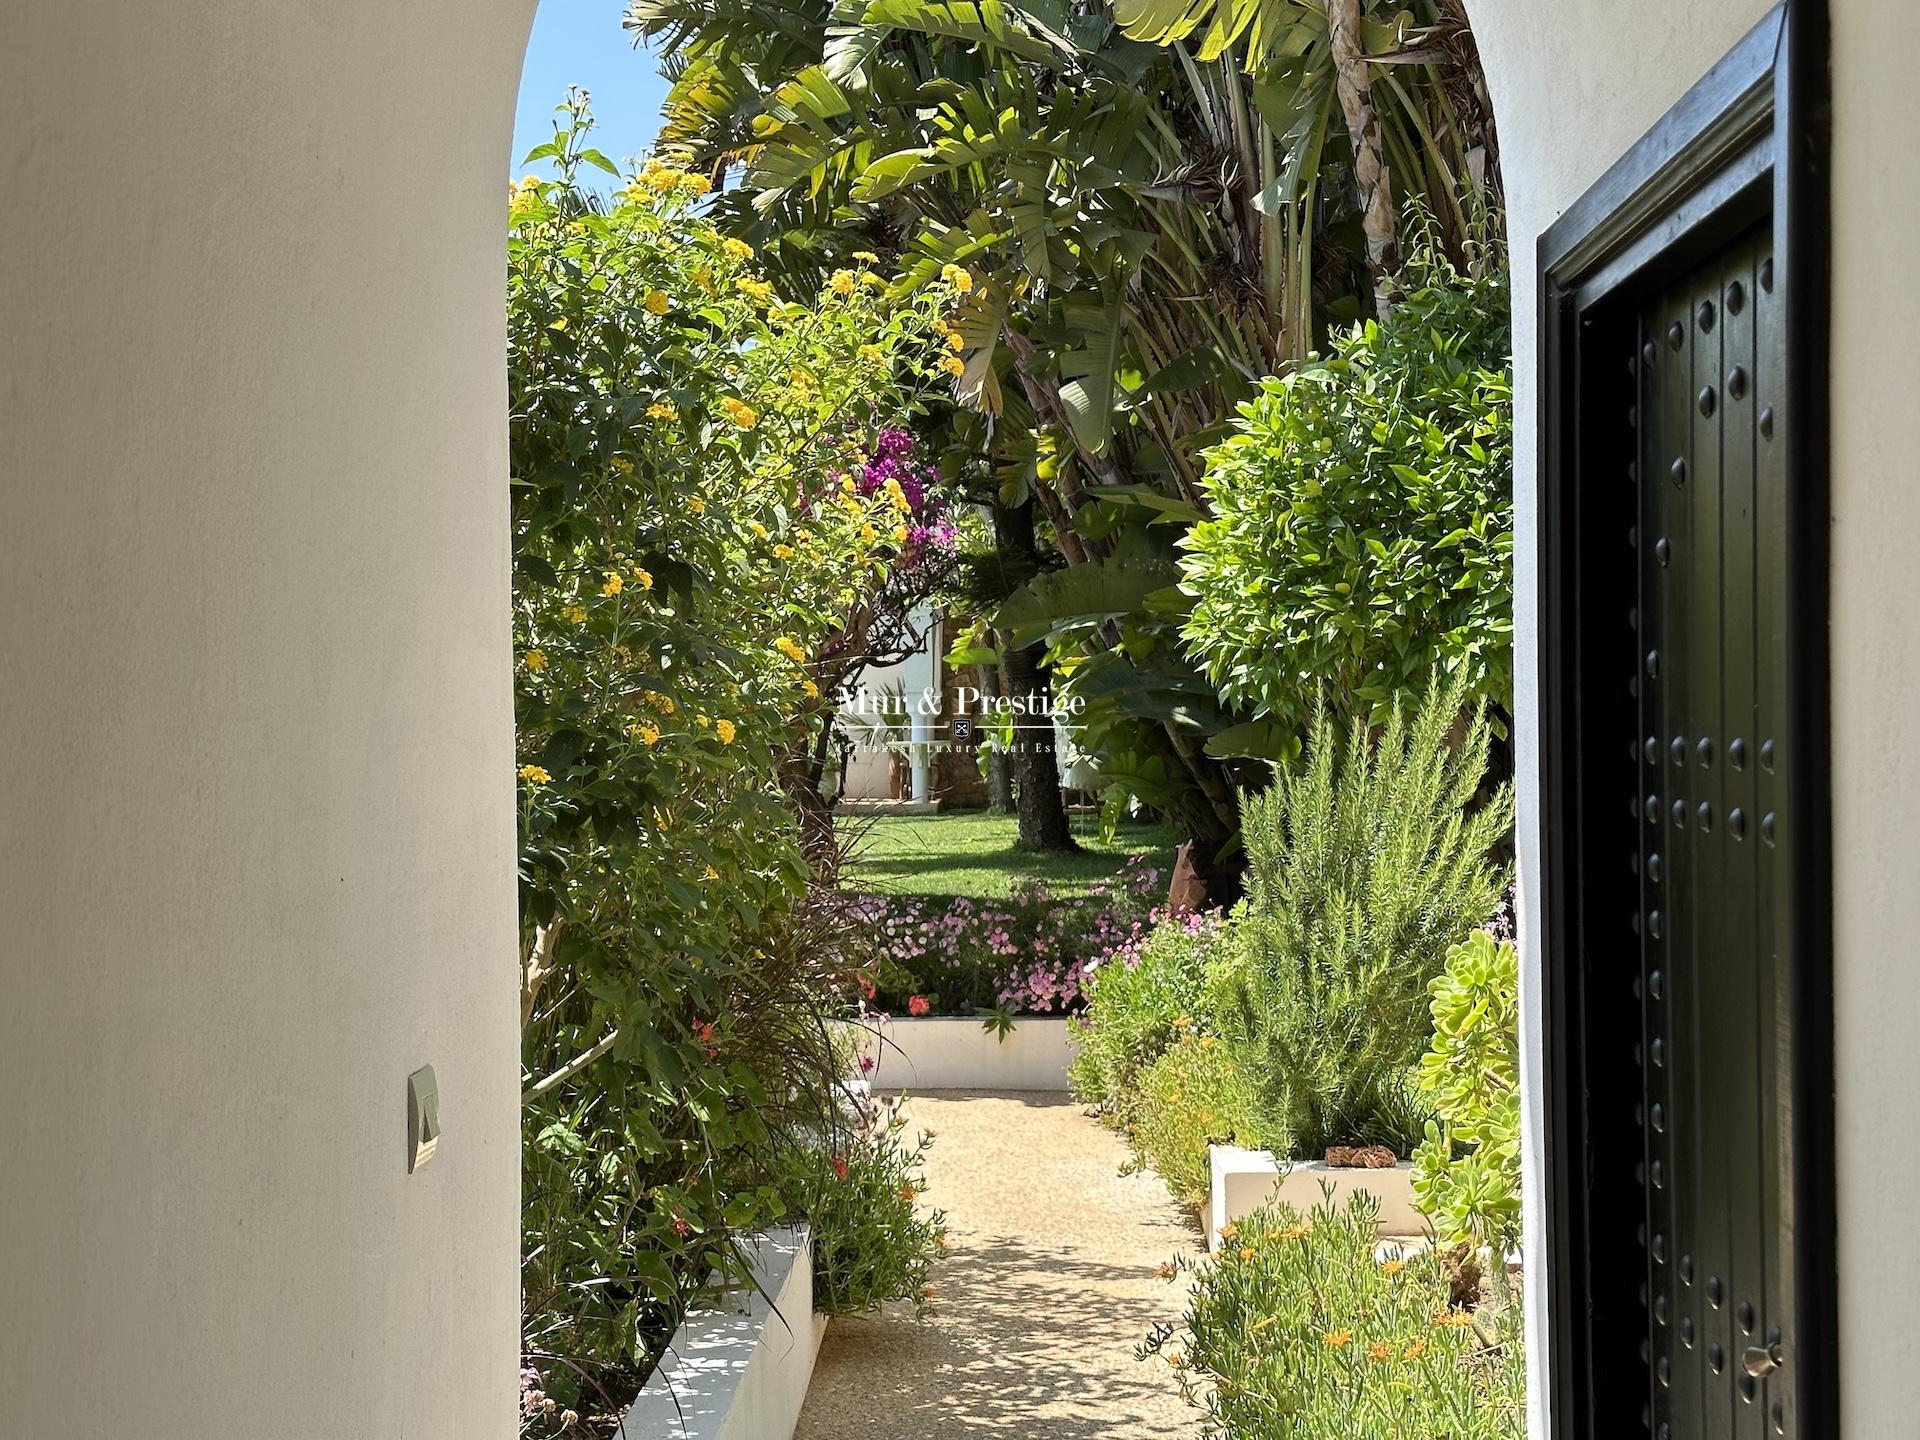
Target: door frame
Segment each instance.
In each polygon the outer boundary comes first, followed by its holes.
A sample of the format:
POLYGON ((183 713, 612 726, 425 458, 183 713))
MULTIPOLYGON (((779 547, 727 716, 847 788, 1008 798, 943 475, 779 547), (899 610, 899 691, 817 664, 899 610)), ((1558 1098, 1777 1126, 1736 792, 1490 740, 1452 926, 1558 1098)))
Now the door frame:
MULTIPOLYGON (((1791 1113, 1781 1115, 1783 1144, 1793 1163, 1796 1404, 1801 1438, 1839 1434, 1829 767, 1828 536, 1829 59, 1826 0, 1787 0, 1768 14, 1539 240, 1540 448, 1537 476, 1538 698, 1544 1046, 1546 1323, 1548 1440, 1619 1440, 1620 1432, 1595 1418, 1603 1397, 1617 1406, 1619 1382, 1594 1344, 1602 1329, 1631 1344, 1606 1322, 1607 1286, 1618 1287, 1619 1255, 1596 1249, 1592 1216, 1604 1213, 1624 1178, 1596 1157, 1586 1100, 1622 1047, 1602 1046, 1614 1001, 1585 985, 1601 934, 1586 892, 1582 843, 1618 818, 1600 812, 1620 797, 1583 795, 1590 746, 1615 750, 1618 732, 1587 720, 1605 709, 1604 687, 1621 677, 1583 674, 1582 645, 1600 606, 1622 606, 1618 533, 1598 534, 1582 471, 1618 461, 1618 438, 1576 423, 1582 391, 1582 335, 1610 299, 1770 218, 1776 271, 1784 276, 1787 560, 1787 732, 1799 762, 1788 774, 1787 928, 1792 1037, 1791 1113)), ((1610 394, 1597 365, 1586 393, 1610 394)))

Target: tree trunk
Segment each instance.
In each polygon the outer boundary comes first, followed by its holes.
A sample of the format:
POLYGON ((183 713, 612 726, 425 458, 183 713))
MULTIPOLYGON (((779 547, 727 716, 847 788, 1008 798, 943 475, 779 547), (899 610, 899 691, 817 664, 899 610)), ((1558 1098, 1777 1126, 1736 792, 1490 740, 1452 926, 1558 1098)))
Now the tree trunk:
MULTIPOLYGON (((1034 850, 1077 851, 1061 794, 1054 735, 1049 723, 1051 692, 1041 645, 1017 649, 1001 634, 1003 695, 1017 704, 1026 702, 1024 714, 1016 710, 1016 725, 1028 728, 1015 729, 1013 754, 1009 757, 1020 848, 1034 850), (1031 703, 1037 696, 1046 702, 1038 708, 1031 703)), ((1038 554, 1032 499, 1015 508, 995 503, 992 510, 997 540, 1002 547, 1032 558, 1038 554)))
MULTIPOLYGON (((1018 844, 1023 850, 1072 851, 1079 848, 1072 836, 1060 786, 1054 733, 1047 714, 1016 714, 1013 754, 1009 757, 1018 827, 1018 844)), ((1017 700, 1044 695, 1050 704, 1050 684, 1044 667, 1042 646, 1019 649, 1008 646, 1002 651, 1007 694, 1017 700)))
POLYGON ((1384 322, 1390 317, 1395 277, 1401 266, 1389 172, 1383 154, 1379 121, 1371 96, 1369 67, 1361 27, 1361 0, 1327 0, 1331 58, 1335 71, 1337 95, 1344 115, 1352 149, 1355 180, 1359 195, 1370 270, 1373 276, 1377 317, 1384 322))
MULTIPOLYGON (((988 756, 986 782, 989 809, 992 813, 1009 814, 1014 812, 1012 777, 1008 756, 996 748, 988 756)), ((978 686, 984 696, 998 694, 999 674, 997 667, 982 664, 975 667, 978 686)))

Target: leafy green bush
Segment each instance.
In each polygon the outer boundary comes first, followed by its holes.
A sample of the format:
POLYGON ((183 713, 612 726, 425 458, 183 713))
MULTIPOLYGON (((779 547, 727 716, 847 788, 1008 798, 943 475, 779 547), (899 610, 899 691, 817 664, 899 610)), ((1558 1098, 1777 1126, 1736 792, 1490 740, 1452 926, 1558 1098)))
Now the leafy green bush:
POLYGON ((1427 985, 1440 972, 1449 948, 1492 915, 1508 885, 1508 873, 1489 854, 1511 824, 1511 794, 1505 787, 1472 810, 1487 769, 1489 730, 1483 707, 1461 725, 1467 682, 1459 676, 1432 684, 1411 719, 1397 702, 1380 734, 1356 726, 1343 743, 1326 717, 1316 722, 1304 762, 1244 805, 1244 839, 1249 862, 1247 896, 1234 915, 1212 989, 1214 1021, 1253 1083, 1256 1119, 1270 1146, 1286 1146, 1295 1157, 1317 1157, 1329 1145, 1374 1142, 1406 1154, 1421 1137, 1424 1121, 1408 1103, 1410 1071, 1427 1045, 1427 985))
POLYGON ((1491 1247, 1498 1259, 1520 1240, 1520 1175, 1521 1141, 1518 1082, 1518 959, 1515 945, 1478 930, 1449 953, 1445 971, 1431 983, 1434 1037, 1419 1066, 1419 1084, 1437 1113, 1415 1155, 1413 1181, 1416 1203, 1446 1239, 1491 1247))
POLYGON ((923 1165, 925 1137, 906 1135, 907 1123, 895 1105, 880 1105, 837 1155, 814 1151, 808 1158, 802 1182, 801 1206, 812 1228, 815 1309, 833 1317, 873 1311, 889 1300, 911 1299, 917 1316, 923 1316, 931 1299, 930 1267, 945 1242, 944 1215, 915 1204, 926 1187, 923 1165))
POLYGON ((1510 1310, 1471 1311, 1451 1305, 1449 1279, 1435 1251, 1381 1258, 1376 1253, 1377 1198, 1357 1191, 1342 1210, 1325 1200, 1305 1216, 1285 1205, 1263 1208, 1237 1223, 1218 1256, 1200 1265, 1186 1315, 1184 1341, 1163 1329, 1147 1339, 1142 1355, 1163 1354, 1178 1372, 1189 1403, 1207 1412, 1207 1435, 1230 1440, 1519 1440, 1525 1429, 1524 1362, 1516 1318, 1510 1310))
POLYGON ((1260 395, 1240 408, 1235 432, 1209 452, 1203 485, 1213 513, 1184 539, 1183 584, 1196 601, 1183 629, 1184 641, 1225 699, 1302 730, 1320 689, 1341 715, 1383 721, 1397 697, 1412 699, 1437 667, 1465 675, 1469 696, 1511 706, 1512 397, 1507 275, 1466 276, 1429 254, 1406 277, 1408 292, 1384 327, 1371 320, 1334 339, 1333 357, 1264 383, 1260 395))
POLYGON ((1141 939, 1134 937, 1088 968, 1083 984, 1088 1009, 1068 1027, 1080 1046, 1070 1068, 1069 1085, 1078 1100, 1101 1107, 1109 1122, 1122 1127, 1130 1123, 1139 1100, 1142 1075, 1205 1012, 1207 964, 1220 939, 1223 925, 1219 914, 1195 912, 1164 919, 1141 939))
POLYGON ((1185 1033, 1140 1076, 1138 1096, 1130 1108, 1129 1140, 1136 1157, 1162 1177, 1176 1200, 1196 1212, 1208 1201, 1211 1185, 1209 1146, 1214 1143, 1259 1144, 1251 1117, 1251 1094, 1247 1079, 1225 1046, 1215 1036, 1185 1033))

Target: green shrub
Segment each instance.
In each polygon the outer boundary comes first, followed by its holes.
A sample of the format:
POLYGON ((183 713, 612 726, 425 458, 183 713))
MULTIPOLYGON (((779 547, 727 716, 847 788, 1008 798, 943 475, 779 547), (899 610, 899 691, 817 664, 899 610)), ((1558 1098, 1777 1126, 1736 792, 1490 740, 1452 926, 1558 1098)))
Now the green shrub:
POLYGON ((1284 1205, 1261 1209, 1238 1223, 1217 1258, 1201 1263, 1179 1340, 1162 1330, 1141 1347, 1143 1355, 1164 1353, 1177 1370, 1189 1403, 1207 1412, 1207 1435, 1235 1440, 1519 1440, 1525 1428, 1524 1367, 1516 1317, 1508 1310, 1472 1312, 1451 1306, 1449 1278, 1432 1250, 1402 1258, 1376 1258, 1377 1199, 1357 1191, 1343 1210, 1324 1202, 1305 1216, 1284 1205))
POLYGON ((1419 1067, 1419 1083, 1436 1113, 1415 1156, 1413 1183, 1417 1204, 1447 1240, 1493 1247, 1497 1259, 1520 1240, 1520 1125, 1518 1079, 1518 960, 1515 945, 1479 930, 1450 952, 1445 971, 1431 983, 1434 1038, 1419 1067))
POLYGON ((929 1280, 931 1264, 944 1245, 945 1227, 942 1212, 925 1210, 915 1203, 926 1187, 923 1165, 925 1138, 906 1135, 906 1122, 895 1106, 881 1106, 850 1140, 842 1155, 815 1154, 803 1182, 803 1209, 812 1227, 815 1309, 833 1317, 870 1312, 891 1300, 912 1300, 917 1316, 923 1316, 932 1295, 929 1280))
POLYGON ((1212 1035, 1185 1034, 1143 1073, 1128 1133, 1136 1157, 1160 1175, 1177 1201, 1196 1212, 1208 1201, 1210 1190, 1209 1146, 1214 1143, 1259 1144, 1251 1122, 1251 1097, 1247 1080, 1228 1050, 1212 1035))
POLYGON ((1069 1084, 1077 1099, 1101 1107, 1108 1122, 1124 1127, 1130 1122, 1139 1098, 1142 1075, 1205 1010, 1207 965, 1224 928, 1217 913, 1193 913, 1166 918, 1141 939, 1122 943, 1087 971, 1083 983, 1087 1012, 1069 1023, 1080 1047, 1070 1069, 1069 1084))
POLYGON ((1508 885, 1508 874, 1489 854, 1511 825, 1511 795, 1506 788, 1468 813, 1486 773, 1489 736, 1484 707, 1475 708, 1454 744, 1467 686, 1459 676, 1433 684, 1410 721, 1397 703, 1378 738, 1361 726, 1342 743, 1325 717, 1316 722, 1304 763, 1243 806, 1243 834, 1249 862, 1247 897, 1235 912, 1212 990, 1214 1021, 1253 1083, 1258 1124, 1271 1145, 1286 1145, 1294 1157, 1317 1157, 1329 1145, 1376 1141, 1405 1154, 1420 1140, 1425 1120, 1409 1102, 1409 1072, 1427 1045, 1427 985, 1440 972, 1449 948, 1492 915, 1508 885))
POLYGON ((1342 715, 1382 722, 1397 698, 1413 699, 1436 667, 1466 676, 1469 695, 1511 706, 1512 399, 1507 276, 1468 277, 1429 257, 1417 262, 1405 280, 1409 291, 1385 327, 1371 320, 1334 339, 1332 358, 1264 382, 1261 394, 1240 408, 1234 432, 1209 452, 1203 484, 1212 514, 1183 541, 1182 583, 1196 601, 1181 633, 1222 697, 1303 730, 1319 686, 1342 715))

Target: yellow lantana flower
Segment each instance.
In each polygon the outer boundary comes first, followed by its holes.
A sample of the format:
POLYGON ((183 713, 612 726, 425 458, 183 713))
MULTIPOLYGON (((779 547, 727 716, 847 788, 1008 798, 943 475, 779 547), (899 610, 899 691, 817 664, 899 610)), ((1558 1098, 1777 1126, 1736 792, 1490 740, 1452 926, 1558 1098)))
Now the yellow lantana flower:
POLYGON ((836 293, 843 296, 851 294, 857 284, 856 279, 850 270, 841 269, 834 272, 829 281, 829 287, 836 293))
POLYGON ((772 295, 772 287, 770 283, 750 278, 742 278, 737 283, 737 287, 740 291, 756 301, 764 302, 772 295))
POLYGON ((622 576, 616 572, 607 572, 601 590, 602 596, 611 597, 619 595, 624 587, 624 581, 622 576))
POLYGON ((719 403, 722 411, 735 426, 741 429, 752 429, 757 422, 757 413, 749 406, 735 397, 724 397, 719 403))
POLYGON ((704 515, 707 509, 707 504, 701 497, 693 496, 687 498, 686 504, 691 513, 697 516, 704 515))
POLYGON ((773 642, 774 648, 797 664, 804 664, 808 658, 805 650, 793 638, 782 635, 773 642))
POLYGON ((963 336, 959 333, 949 329, 946 335, 946 341, 948 349, 956 353, 965 349, 965 342, 963 336))
POLYGON ((537 765, 528 764, 519 768, 518 773, 520 778, 536 785, 543 785, 549 783, 551 779, 549 772, 537 765))
POLYGON ((749 528, 757 538, 766 539, 769 533, 766 527, 758 521, 750 521, 749 528))
POLYGON ((873 252, 863 250, 854 252, 852 256, 854 260, 869 264, 878 263, 879 257, 873 252))
POLYGON ((966 367, 964 362, 958 355, 949 355, 943 359, 943 368, 950 374, 956 377, 964 375, 966 367))
POLYGON ((649 572, 642 568, 636 566, 633 573, 635 579, 643 590, 650 590, 653 586, 653 578, 649 572))
POLYGON ((970 292, 974 285, 973 277, 968 270, 958 264, 950 263, 943 267, 941 274, 942 278, 952 284, 962 294, 970 292))
POLYGON ((631 729, 630 733, 637 738, 645 745, 650 747, 656 745, 661 738, 661 732, 651 725, 644 723, 636 723, 631 729))
POLYGON ((882 363, 885 358, 884 353, 879 346, 871 344, 865 344, 859 347, 858 355, 860 359, 876 364, 882 363))
POLYGON ((715 722, 715 730, 723 744, 731 744, 736 735, 736 727, 731 720, 723 718, 715 722))
POLYGON ((525 656, 525 666, 531 672, 537 673, 547 668, 548 658, 543 650, 536 648, 529 650, 525 656))
POLYGON ((725 254, 732 258, 741 259, 750 258, 754 253, 753 246, 736 238, 730 237, 724 241, 722 248, 725 254))
POLYGON ((678 418, 677 406, 665 401, 656 401, 647 408, 646 415, 650 418, 666 421, 671 421, 678 418))
POLYGON ((570 622, 576 624, 584 624, 588 618, 588 612, 582 607, 576 604, 567 606, 562 612, 564 617, 570 622))
POLYGON ((803 682, 803 691, 809 698, 818 699, 821 693, 817 684, 812 679, 808 679, 803 682))
POLYGON ((794 552, 790 546, 783 544, 777 544, 773 549, 774 556, 779 559, 786 559, 791 557, 794 552))
POLYGON ((671 306, 671 301, 664 291, 656 289, 648 293, 643 303, 646 309, 655 316, 664 315, 671 306))
POLYGON ((862 282, 869 288, 877 291, 886 289, 888 283, 884 277, 877 273, 869 271, 862 275, 862 282))

